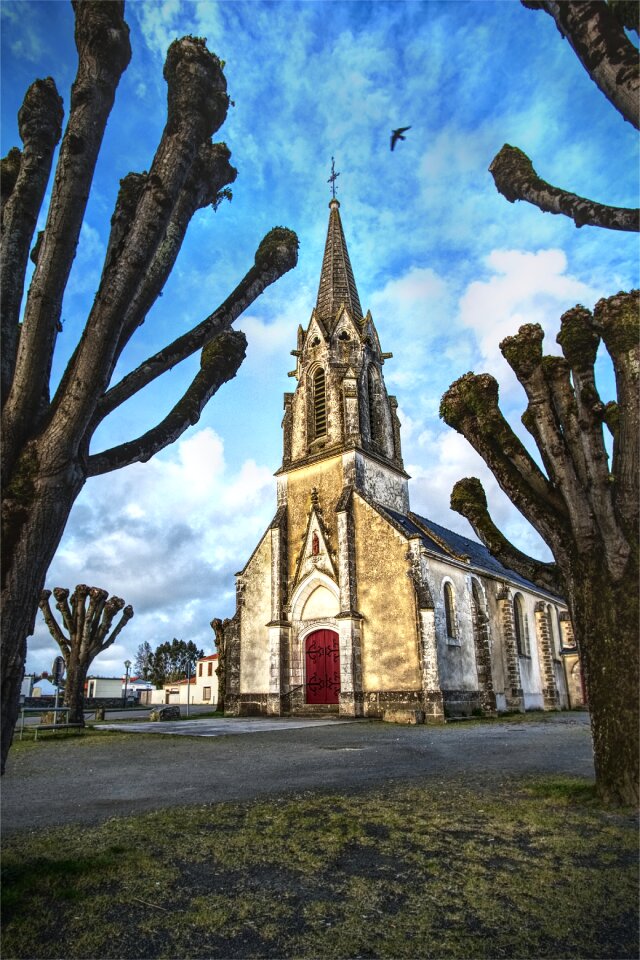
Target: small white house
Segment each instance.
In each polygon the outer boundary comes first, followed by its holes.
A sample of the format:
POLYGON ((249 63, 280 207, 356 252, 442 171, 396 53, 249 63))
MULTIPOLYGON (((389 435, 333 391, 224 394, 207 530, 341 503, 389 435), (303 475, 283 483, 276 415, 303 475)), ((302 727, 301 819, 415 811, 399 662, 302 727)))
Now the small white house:
POLYGON ((218 678, 216 673, 218 654, 214 654, 199 659, 196 664, 195 675, 189 679, 165 684, 161 690, 153 690, 148 702, 152 704, 187 704, 216 706, 218 699, 218 678))

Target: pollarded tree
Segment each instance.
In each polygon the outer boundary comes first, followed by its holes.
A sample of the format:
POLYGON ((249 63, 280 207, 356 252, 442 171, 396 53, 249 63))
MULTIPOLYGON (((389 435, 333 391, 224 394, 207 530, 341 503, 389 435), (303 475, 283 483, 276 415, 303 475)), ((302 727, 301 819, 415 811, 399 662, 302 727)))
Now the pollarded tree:
POLYGON ((131 56, 122 0, 74 0, 78 70, 71 92, 69 115, 56 167, 45 229, 32 251, 36 264, 20 323, 19 315, 28 255, 62 123, 62 104, 51 78, 33 83, 18 114, 23 151, 13 149, 3 162, 0 290, 2 346, 2 770, 11 743, 26 652, 26 639, 32 632, 47 569, 63 534, 72 505, 88 477, 151 458, 199 420, 202 409, 221 384, 234 376, 245 354, 245 335, 230 331, 231 324, 263 290, 297 263, 297 238, 291 231, 275 227, 259 245, 252 268, 219 308, 111 387, 115 365, 167 281, 192 216, 198 209, 217 204, 236 175, 227 146, 210 140, 225 118, 229 101, 221 63, 200 38, 186 37, 171 44, 163 71, 169 89, 167 122, 149 172, 125 176, 118 195, 100 283, 83 332, 54 396, 50 398, 50 375, 64 292, 72 265, 99 149, 119 80, 131 56), (201 351, 200 371, 164 420, 137 438, 103 452, 90 451, 92 436, 105 417, 157 377, 197 351, 201 351))
POLYGON ((84 689, 88 670, 95 657, 111 646, 125 625, 133 616, 133 608, 117 596, 109 597, 108 592, 102 589, 81 584, 76 586, 69 603, 69 589, 57 587, 53 591, 57 609, 60 613, 68 636, 63 631, 51 610, 49 602, 51 590, 42 591, 39 605, 50 632, 60 649, 66 665, 66 678, 64 702, 69 708, 69 721, 84 726, 84 689), (122 610, 122 615, 116 626, 111 630, 115 615, 122 610))
POLYGON ((481 482, 475 477, 459 481, 452 492, 451 507, 467 518, 482 541, 504 565, 567 599, 582 660, 590 710, 597 788, 604 801, 637 804, 639 780, 638 641, 638 584, 640 397, 639 295, 636 291, 600 300, 592 313, 579 305, 563 315, 558 339, 565 357, 543 356, 541 326, 526 325, 499 346, 526 392, 529 404, 521 420, 536 442, 544 468, 540 469, 504 418, 498 406, 498 384, 492 376, 469 373, 453 383, 442 399, 440 413, 444 420, 466 438, 486 462, 502 489, 547 543, 556 562, 541 563, 515 549, 492 523, 481 482), (611 358, 616 377, 617 403, 602 403, 593 373, 596 353, 602 340, 611 358), (603 424, 614 435, 611 465, 605 445, 603 424))
POLYGON ((23 151, 12 150, 3 163, 1 303, 3 354, 2 377, 2 769, 11 743, 26 652, 26 639, 33 631, 38 601, 49 564, 61 539, 72 505, 88 477, 151 458, 198 421, 203 407, 221 385, 235 375, 246 351, 245 335, 229 331, 232 323, 267 287, 297 263, 296 235, 283 227, 272 230, 259 245, 253 266, 227 299, 206 318, 110 387, 111 376, 126 344, 144 320, 168 278, 194 212, 209 205, 216 206, 235 174, 227 147, 210 139, 225 119, 229 100, 221 64, 200 39, 186 36, 170 45, 164 70, 168 88, 168 120, 148 173, 130 174, 121 182, 99 288, 82 334, 54 396, 50 398, 49 381, 64 292, 75 253, 96 160, 118 82, 130 59, 129 30, 124 20, 124 3, 108 0, 74 0, 78 70, 72 90, 69 116, 55 173, 46 226, 34 250, 36 266, 20 324, 19 315, 28 254, 61 126, 62 105, 52 80, 38 81, 29 89, 19 115, 23 151), (137 438, 100 453, 89 450, 93 433, 106 416, 154 379, 200 349, 200 371, 164 420, 137 438))
MULTIPOLYGON (((598 0, 521 0, 524 7, 543 10, 553 18, 562 36, 567 39, 589 75, 624 118, 638 128, 640 124, 640 68, 637 50, 625 34, 624 27, 638 31, 639 4, 617 0, 608 3, 598 0)), ((608 206, 577 195, 552 185, 538 176, 529 157, 518 148, 505 143, 489 167, 499 192, 509 201, 524 200, 547 212, 564 215, 573 219, 577 227, 592 225, 615 230, 636 231, 640 229, 640 210, 608 206)))

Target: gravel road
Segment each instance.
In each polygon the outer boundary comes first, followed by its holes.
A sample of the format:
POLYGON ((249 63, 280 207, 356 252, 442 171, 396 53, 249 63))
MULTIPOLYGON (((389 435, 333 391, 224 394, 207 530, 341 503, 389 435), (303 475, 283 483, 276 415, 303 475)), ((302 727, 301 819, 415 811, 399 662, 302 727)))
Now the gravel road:
POLYGON ((408 727, 371 721, 317 724, 312 720, 299 728, 257 729, 240 734, 206 737, 127 734, 49 739, 26 745, 26 749, 11 751, 2 785, 2 835, 25 831, 71 823, 96 824, 114 816, 124 816, 166 807, 242 800, 308 790, 354 790, 383 785, 391 780, 430 779, 499 784, 513 775, 559 774, 594 777, 588 714, 562 713, 531 717, 522 722, 452 723, 446 725, 408 727))

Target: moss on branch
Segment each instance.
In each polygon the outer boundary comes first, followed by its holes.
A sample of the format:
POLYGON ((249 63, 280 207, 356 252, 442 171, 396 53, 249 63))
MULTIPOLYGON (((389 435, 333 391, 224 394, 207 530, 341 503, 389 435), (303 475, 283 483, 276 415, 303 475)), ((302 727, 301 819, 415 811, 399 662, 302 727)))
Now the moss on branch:
POLYGON ((173 131, 185 117, 198 118, 202 124, 201 135, 203 139, 211 136, 224 122, 229 104, 226 81, 220 59, 208 50, 204 39, 188 36, 172 42, 168 50, 163 73, 168 85, 168 131, 173 131))
POLYGON ((564 355, 572 368, 577 369, 592 367, 595 362, 597 351, 600 341, 600 336, 593 326, 593 317, 590 311, 581 305, 577 305, 566 312, 561 316, 561 327, 556 339, 560 345, 564 355))
POLYGON ((521 377, 528 378, 542 360, 542 345, 544 333, 540 324, 525 324, 519 328, 518 333, 503 339, 499 345, 501 352, 520 380, 521 377))

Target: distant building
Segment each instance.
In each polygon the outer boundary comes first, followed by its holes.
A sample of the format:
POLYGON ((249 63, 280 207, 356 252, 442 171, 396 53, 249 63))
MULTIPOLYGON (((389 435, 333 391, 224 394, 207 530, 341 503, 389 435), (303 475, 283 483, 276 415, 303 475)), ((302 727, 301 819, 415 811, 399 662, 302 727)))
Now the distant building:
MULTIPOLYGON (((89 699, 113 699, 122 698, 125 694, 125 677, 88 677, 85 683, 85 697, 89 699)), ((127 700, 138 699, 142 691, 153 690, 152 684, 134 677, 127 680, 126 687, 127 700)))
POLYGON ((214 709, 218 700, 218 677, 216 673, 218 654, 213 654, 199 659, 196 663, 195 674, 191 678, 165 684, 161 689, 153 689, 147 694, 141 695, 141 702, 148 704, 174 704, 211 705, 214 709))
POLYGON ((295 358, 296 391, 284 395, 283 460, 278 472, 277 512, 237 580, 237 611, 228 628, 229 662, 226 707, 231 714, 335 713, 346 716, 385 717, 389 711, 411 710, 437 722, 447 716, 568 707, 572 702, 561 657, 571 628, 565 601, 499 564, 484 546, 412 512, 402 455, 397 399, 387 393, 382 366, 393 355, 383 352, 371 314, 362 311, 342 227, 338 201, 333 198, 316 305, 306 330, 298 328, 295 358))

